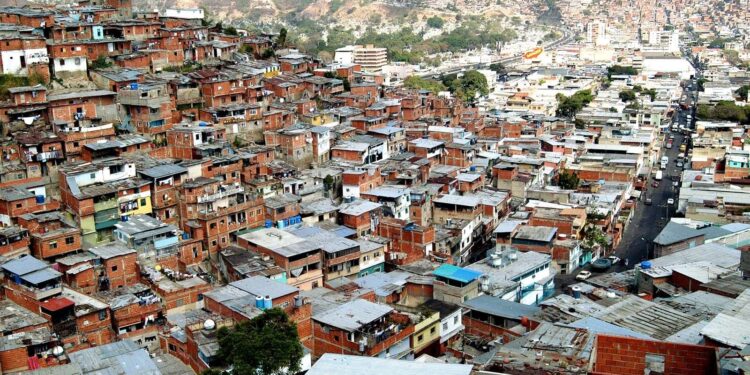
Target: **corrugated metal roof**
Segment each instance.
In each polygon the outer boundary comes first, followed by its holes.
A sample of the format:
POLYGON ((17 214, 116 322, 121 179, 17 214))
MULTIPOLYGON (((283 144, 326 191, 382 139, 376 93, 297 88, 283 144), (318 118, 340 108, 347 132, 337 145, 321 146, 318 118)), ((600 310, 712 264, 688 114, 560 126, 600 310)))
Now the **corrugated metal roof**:
POLYGON ((473 369, 473 365, 455 364, 433 363, 378 358, 359 356, 345 355, 326 353, 308 370, 307 375, 324 375, 341 374, 364 375, 380 375, 384 374, 393 375, 470 375, 473 369))
POLYGON ((475 280, 480 277, 483 273, 477 271, 463 268, 454 265, 448 264, 444 264, 434 271, 433 270, 433 275, 465 283, 469 283, 475 280))
POLYGON ((248 278, 236 281, 228 284, 236 288, 256 296, 269 296, 273 299, 300 291, 297 288, 284 283, 284 282, 272 280, 261 276, 253 276, 248 278))
POLYGON ((463 305, 472 310, 474 310, 488 314, 505 318, 518 320, 522 317, 530 317, 539 312, 540 308, 536 306, 527 305, 515 302, 507 301, 497 297, 483 295, 465 302, 463 305))
POLYGON ((40 270, 48 267, 49 265, 46 263, 29 255, 27 255, 20 258, 15 259, 7 262, 2 265, 2 268, 7 271, 17 275, 22 275, 40 270))
POLYGON ((386 305, 378 304, 365 300, 359 299, 344 304, 320 314, 316 314, 313 319, 324 324, 344 330, 352 332, 390 313, 393 309, 386 305))

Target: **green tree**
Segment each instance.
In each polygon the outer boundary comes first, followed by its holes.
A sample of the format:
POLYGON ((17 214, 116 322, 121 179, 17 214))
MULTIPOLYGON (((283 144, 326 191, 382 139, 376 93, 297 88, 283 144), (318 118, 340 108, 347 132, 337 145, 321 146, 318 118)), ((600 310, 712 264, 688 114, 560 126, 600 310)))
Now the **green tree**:
POLYGON ((489 94, 489 87, 485 76, 476 70, 469 70, 471 71, 466 71, 462 77, 454 81, 450 87, 457 97, 463 100, 463 101, 472 102, 476 99, 477 94, 481 96, 485 96, 489 94))
POLYGON ((568 170, 562 170, 558 177, 558 186, 563 189, 569 190, 573 190, 577 189, 580 183, 580 179, 576 173, 567 171, 568 170))
POLYGON ((228 27, 223 28, 222 32, 227 35, 230 35, 235 36, 239 35, 237 30, 236 28, 232 26, 228 26, 228 27))
POLYGON ((93 69, 102 69, 111 67, 113 64, 108 60, 106 56, 102 55, 99 55, 96 59, 91 62, 90 68, 93 69))
POLYGON ((557 97, 558 105, 556 113, 558 116, 565 117, 572 117, 592 101, 594 98, 590 90, 582 90, 569 97, 559 93, 557 97))
POLYGON ((324 179, 324 185, 326 190, 329 190, 333 188, 334 180, 334 178, 330 175, 326 175, 326 176, 324 179))
POLYGON ((743 85, 743 86, 739 88, 736 92, 736 93, 742 101, 747 101, 748 99, 748 93, 750 90, 750 85, 743 85))
POLYGON ((613 75, 634 75, 638 74, 637 70, 634 67, 630 66, 613 65, 613 66, 607 68, 607 77, 610 81, 613 75))
POLYGON ((275 56, 275 51, 271 48, 266 48, 261 55, 261 58, 264 59, 269 59, 275 56))
POLYGON ((408 88, 416 89, 421 90, 426 90, 436 94, 441 91, 446 91, 447 89, 443 83, 435 80, 427 79, 417 76, 408 76, 404 81, 404 86, 408 88))
POLYGON ((286 44, 287 38, 287 29, 285 28, 281 28, 278 35, 276 43, 279 48, 284 48, 286 44))
POLYGON ((499 74, 505 74, 507 71, 505 66, 501 63, 492 63, 494 64, 490 64, 489 69, 499 74))
POLYGON ((222 360, 224 364, 233 366, 233 375, 263 375, 294 374, 300 370, 300 361, 303 355, 303 349, 299 339, 296 326, 283 311, 277 308, 273 308, 250 320, 238 323, 230 329, 223 327, 218 331, 219 353, 218 357, 222 360))
POLYGON ((707 80, 704 78, 699 78, 697 81, 697 85, 698 91, 704 91, 705 87, 704 87, 707 80))
POLYGON ((626 102, 635 101, 637 97, 635 92, 632 90, 624 90, 619 92, 619 97, 623 102, 626 102))
POLYGON ((439 29, 443 27, 445 22, 441 17, 437 16, 433 16, 427 19, 427 25, 432 28, 439 29))

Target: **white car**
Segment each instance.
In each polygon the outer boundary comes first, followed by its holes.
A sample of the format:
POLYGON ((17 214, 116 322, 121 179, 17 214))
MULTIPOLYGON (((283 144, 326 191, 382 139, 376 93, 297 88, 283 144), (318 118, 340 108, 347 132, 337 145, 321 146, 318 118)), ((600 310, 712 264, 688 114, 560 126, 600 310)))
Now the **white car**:
POLYGON ((611 261, 612 265, 619 263, 621 259, 619 257, 612 255, 607 258, 611 261))
POLYGON ((670 198, 667 200, 667 204, 671 206, 672 205, 674 205, 674 199, 672 198, 670 198))
POLYGON ((593 274, 589 271, 584 271, 586 270, 582 271, 576 276, 576 280, 585 280, 589 278, 593 274))

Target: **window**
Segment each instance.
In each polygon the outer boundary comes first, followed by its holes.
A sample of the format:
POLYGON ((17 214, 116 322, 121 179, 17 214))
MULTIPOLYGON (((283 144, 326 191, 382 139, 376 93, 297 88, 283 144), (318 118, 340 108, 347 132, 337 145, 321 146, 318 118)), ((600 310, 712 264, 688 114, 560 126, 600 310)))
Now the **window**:
POLYGON ((141 206, 145 206, 147 203, 146 198, 141 198, 140 200, 140 204, 141 206))
POLYGON ((173 352, 177 351, 177 350, 176 346, 170 343, 169 345, 168 343, 168 350, 173 352))
POLYGON ((17 203, 16 206, 16 208, 20 208, 24 205, 21 203, 17 203))
POLYGON ((113 265, 111 268, 111 269, 114 273, 115 270, 116 272, 118 268, 117 265, 113 265))
POLYGON ((52 249, 56 249, 57 247, 57 243, 56 241, 53 241, 49 242, 49 248, 52 249))
POLYGON ((431 334, 435 334, 436 330, 436 328, 434 325, 432 328, 431 326, 430 333, 431 334))
POLYGON ((442 330, 447 332, 448 328, 448 323, 443 323, 442 326, 442 330))
POLYGON ((77 65, 80 65, 81 63, 81 59, 79 58, 75 58, 74 62, 76 66, 77 65))
POLYGON ((74 242, 74 237, 70 236, 72 237, 67 237, 65 240, 66 244, 71 245, 69 244, 73 244, 75 241, 74 242))
POLYGON ((454 324, 458 324, 458 320, 459 318, 458 316, 454 316, 453 321, 454 324))
POLYGON ((646 354, 645 358, 646 366, 646 373, 652 373, 663 374, 665 371, 665 358, 663 355, 655 354, 646 354))
POLYGON ((106 310, 102 310, 100 311, 99 312, 99 320, 102 321, 106 319, 107 315, 106 310))
POLYGON ((421 333, 417 338, 420 343, 423 341, 423 336, 421 333))
POLYGON ((63 59, 59 59, 59 64, 60 66, 64 66, 65 64, 65 60, 63 59))

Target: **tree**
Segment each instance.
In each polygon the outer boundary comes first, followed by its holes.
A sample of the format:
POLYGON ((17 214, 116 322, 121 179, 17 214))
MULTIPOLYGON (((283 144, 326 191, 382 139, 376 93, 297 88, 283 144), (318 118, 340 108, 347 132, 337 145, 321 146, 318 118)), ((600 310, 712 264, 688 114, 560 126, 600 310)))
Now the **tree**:
POLYGON ((93 69, 101 69, 108 68, 112 66, 111 62, 107 60, 106 56, 102 55, 99 55, 96 59, 91 62, 90 68, 93 69))
POLYGON ((619 98, 624 102, 626 102, 635 101, 637 97, 635 92, 632 90, 624 90, 619 93, 619 98))
POLYGON ((303 349, 299 339, 296 326, 281 309, 273 308, 250 320, 241 322, 229 329, 222 327, 218 332, 219 351, 218 357, 224 364, 233 366, 233 375, 263 375, 294 374, 300 370, 300 361, 303 355, 303 349))
POLYGON ((276 43, 279 48, 284 48, 286 44, 287 36, 287 29, 285 28, 281 28, 278 35, 276 43))
POLYGON ((705 78, 699 78, 697 81, 697 85, 698 91, 702 91, 701 92, 705 90, 705 83, 707 82, 705 78))
POLYGON ((637 70, 631 66, 612 65, 614 66, 612 66, 607 68, 607 78, 611 80, 612 75, 635 75, 637 74, 637 70))
POLYGON ((223 28, 223 33, 227 35, 230 35, 235 36, 239 35, 237 30, 236 28, 232 26, 227 26, 229 27, 223 28))
POLYGON ((427 26, 432 28, 435 29, 441 29, 445 23, 443 19, 438 16, 433 16, 427 19, 427 26))
POLYGON ((592 101, 594 98, 590 90, 581 90, 569 97, 562 94, 557 94, 558 107, 556 112, 557 116, 564 117, 572 117, 592 101))
POLYGON ((273 49, 269 48, 266 48, 261 55, 261 58, 264 59, 269 59, 275 56, 275 52, 273 49))
POLYGON ((408 76, 404 81, 404 86, 408 88, 416 89, 421 90, 426 90, 436 94, 441 91, 446 91, 447 89, 444 84, 438 81, 422 78, 418 76, 408 76))
POLYGON ((736 92, 736 93, 742 101, 747 101, 748 99, 748 93, 750 90, 750 85, 743 85, 743 86, 739 88, 736 92))
POLYGON ((573 190, 577 189, 580 183, 580 180, 576 173, 572 172, 568 172, 567 170, 562 170, 558 177, 558 186, 563 189, 568 190, 573 190))
POLYGON ((489 69, 497 73, 498 74, 505 74, 507 71, 505 66, 501 63, 492 63, 494 64, 490 64, 489 69))
POLYGON ((334 178, 330 175, 326 175, 323 182, 324 182, 324 186, 326 190, 329 190, 333 188, 334 182, 334 178))
POLYGON ((433 28, 438 29, 442 28, 445 22, 441 17, 437 16, 433 16, 427 19, 427 26, 433 28))
POLYGON ((477 93, 481 96, 485 96, 489 94, 489 87, 485 76, 477 71, 475 70, 471 70, 464 73, 463 77, 453 81, 450 87, 457 97, 468 102, 472 102, 476 99, 477 93))

